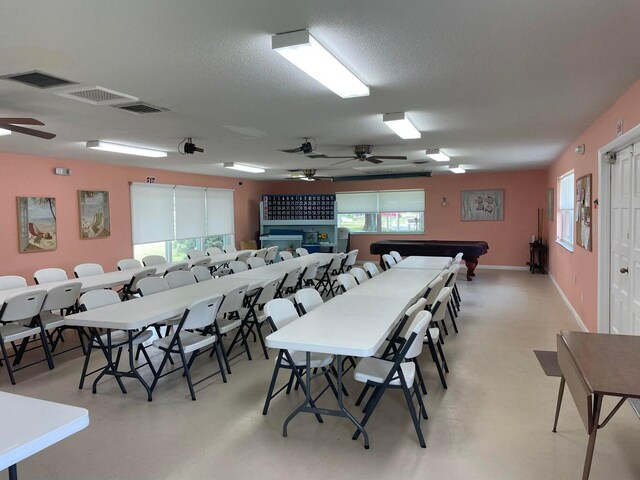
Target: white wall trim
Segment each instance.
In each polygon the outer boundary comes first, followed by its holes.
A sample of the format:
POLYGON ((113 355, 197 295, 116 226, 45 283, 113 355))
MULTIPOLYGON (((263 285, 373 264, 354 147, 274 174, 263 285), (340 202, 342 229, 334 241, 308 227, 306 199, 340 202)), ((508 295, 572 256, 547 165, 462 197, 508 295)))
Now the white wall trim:
POLYGON ((553 276, 549 273, 549 277, 556 288, 560 296, 563 300, 570 311, 576 322, 582 331, 587 332, 589 331, 584 323, 566 296, 553 276))
MULTIPOLYGON (((505 270, 518 270, 529 271, 529 267, 527 266, 517 266, 495 265, 485 265, 479 264, 476 268, 476 269, 480 269, 505 270)), ((464 263, 462 263, 461 266, 464 267, 464 263)))

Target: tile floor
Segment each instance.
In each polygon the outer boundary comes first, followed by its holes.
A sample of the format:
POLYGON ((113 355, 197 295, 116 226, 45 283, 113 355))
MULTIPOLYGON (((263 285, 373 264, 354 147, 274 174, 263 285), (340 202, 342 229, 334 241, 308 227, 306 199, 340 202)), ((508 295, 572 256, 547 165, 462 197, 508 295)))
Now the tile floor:
MULTIPOLYGON (((378 478, 472 480, 580 479, 587 438, 570 396, 566 395, 557 435, 551 432, 558 380, 544 376, 532 349, 555 349, 555 334, 562 329, 578 329, 548 277, 521 271, 479 270, 473 283, 459 282, 463 301, 459 333, 447 336, 445 349, 451 368, 448 391, 442 390, 428 352, 421 358, 429 392, 425 399, 430 419, 422 424, 428 449, 420 449, 400 392, 388 392, 368 426, 372 447, 367 451, 351 439, 352 428, 345 420, 328 417, 322 425, 306 414, 291 422, 288 439, 281 436, 282 419, 301 401, 300 392, 274 399, 268 416, 260 415, 273 364, 273 360, 237 358, 228 384, 222 384, 218 377, 199 386, 195 403, 189 399, 187 387, 180 375, 164 378, 151 404, 133 380, 125 380, 130 394, 122 395, 111 378, 100 383, 97 395, 76 389, 82 362, 79 349, 56 358, 56 370, 49 372, 42 364, 17 373, 18 385, 11 387, 3 370, 0 374, 0 389, 10 392, 86 407, 92 423, 86 430, 18 464, 21 479, 190 479, 195 478, 240 479, 298 478, 313 479, 367 479, 378 478)), ((627 404, 598 436, 591 479, 640 479, 640 421, 627 404)), ((210 370, 213 364, 201 358, 193 372, 195 377, 210 370)), ((349 377, 346 386, 356 395, 360 387, 349 377)))

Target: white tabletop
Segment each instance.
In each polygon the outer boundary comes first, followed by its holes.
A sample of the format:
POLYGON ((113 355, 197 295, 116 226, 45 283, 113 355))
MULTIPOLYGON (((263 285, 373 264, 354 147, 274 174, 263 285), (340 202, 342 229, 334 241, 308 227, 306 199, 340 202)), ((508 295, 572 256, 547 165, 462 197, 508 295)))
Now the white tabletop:
POLYGON ((400 262, 392 266, 392 268, 411 269, 444 269, 451 263, 452 259, 451 257, 421 256, 408 256, 400 262))
POLYGON ((266 346, 273 348, 365 357, 374 355, 396 323, 403 315, 410 302, 406 299, 374 296, 354 296, 340 295, 321 305, 302 317, 270 335, 266 339, 266 346))
MULTIPOLYGON (((6 393, 0 391, 0 423, 4 432, 0 437, 0 470, 3 470, 85 428, 89 423, 89 415, 87 409, 6 393)), ((69 459, 74 456, 69 452, 69 459)))
POLYGON ((425 287, 440 274, 443 270, 431 269, 390 269, 378 275, 351 289, 343 295, 358 295, 402 298, 409 300, 416 300, 425 287))
POLYGON ((219 254, 210 256, 211 260, 210 265, 219 265, 227 263, 233 261, 242 253, 248 252, 253 253, 258 250, 238 250, 240 251, 219 254))

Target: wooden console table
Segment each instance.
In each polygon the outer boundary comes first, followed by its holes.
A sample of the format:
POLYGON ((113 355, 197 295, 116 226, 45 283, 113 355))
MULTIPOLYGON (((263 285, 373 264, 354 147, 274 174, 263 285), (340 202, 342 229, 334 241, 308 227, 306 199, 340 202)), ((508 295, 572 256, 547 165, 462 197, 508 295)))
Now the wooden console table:
POLYGON ((545 267, 548 249, 548 246, 538 242, 529 243, 530 249, 530 259, 529 264, 531 273, 534 274, 537 269, 542 273, 546 273, 545 267))

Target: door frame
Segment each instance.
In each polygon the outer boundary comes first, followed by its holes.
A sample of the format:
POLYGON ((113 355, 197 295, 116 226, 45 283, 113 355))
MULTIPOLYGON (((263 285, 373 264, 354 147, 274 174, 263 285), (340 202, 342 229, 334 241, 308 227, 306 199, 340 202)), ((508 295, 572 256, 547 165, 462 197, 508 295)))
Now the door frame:
POLYGON ((610 270, 611 236, 610 202, 611 196, 610 179, 610 171, 607 154, 616 153, 640 141, 640 123, 630 130, 598 150, 598 197, 599 201, 598 212, 598 267, 597 271, 598 297, 597 328, 599 333, 608 333, 610 326, 609 316, 610 300, 610 270))

